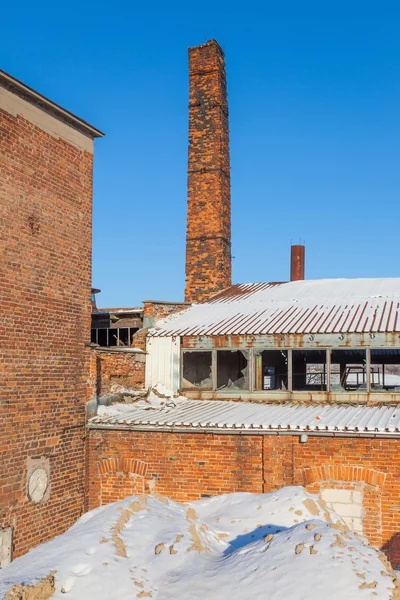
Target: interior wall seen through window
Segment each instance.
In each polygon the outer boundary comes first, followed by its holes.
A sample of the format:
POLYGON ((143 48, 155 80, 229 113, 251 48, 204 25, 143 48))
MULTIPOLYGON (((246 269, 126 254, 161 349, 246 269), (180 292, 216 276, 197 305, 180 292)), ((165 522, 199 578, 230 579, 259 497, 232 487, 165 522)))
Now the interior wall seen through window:
POLYGON ((287 350, 266 350, 259 352, 255 352, 254 358, 255 362, 255 390, 288 390, 288 354, 287 350))
POLYGON ((212 354, 210 351, 198 352, 183 352, 182 385, 183 389, 197 388, 206 389, 212 389, 212 354))
POLYGON ((248 352, 240 350, 226 351, 219 350, 217 353, 217 390, 233 389, 240 390, 249 390, 248 364, 248 352))

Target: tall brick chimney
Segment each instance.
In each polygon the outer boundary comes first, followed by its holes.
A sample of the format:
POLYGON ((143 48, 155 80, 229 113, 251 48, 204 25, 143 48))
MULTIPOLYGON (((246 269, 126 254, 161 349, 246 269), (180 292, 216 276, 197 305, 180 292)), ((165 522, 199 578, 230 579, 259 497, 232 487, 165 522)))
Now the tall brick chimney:
POLYGON ((224 53, 216 41, 211 40, 202 45, 189 48, 189 78, 190 82, 189 111, 188 199, 186 250, 186 278, 185 301, 192 302, 204 302, 214 294, 231 285, 231 226, 230 203, 230 172, 228 112, 224 53))

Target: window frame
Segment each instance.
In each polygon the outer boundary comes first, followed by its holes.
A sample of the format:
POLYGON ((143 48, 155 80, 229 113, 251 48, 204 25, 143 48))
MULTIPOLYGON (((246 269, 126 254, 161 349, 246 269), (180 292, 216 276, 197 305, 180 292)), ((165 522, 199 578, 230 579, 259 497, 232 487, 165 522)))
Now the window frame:
POLYGON ((316 350, 325 352, 326 360, 326 371, 327 383, 326 390, 311 390, 314 395, 338 394, 336 395, 349 394, 363 395, 371 393, 385 394, 400 394, 400 391, 380 390, 375 391, 371 386, 370 367, 371 369, 371 350, 389 350, 393 348, 389 347, 382 347, 376 348, 368 346, 338 347, 329 347, 323 346, 295 348, 291 347, 277 348, 269 346, 234 348, 181 348, 180 390, 188 392, 195 390, 201 392, 215 392, 222 395, 227 395, 231 394, 240 395, 241 392, 245 394, 264 395, 273 395, 298 394, 307 393, 307 390, 297 390, 293 389, 293 351, 300 350, 316 350), (332 352, 337 351, 345 351, 348 350, 357 350, 365 352, 366 360, 367 385, 365 389, 351 390, 347 391, 343 390, 340 391, 331 389, 331 382, 332 352), (288 365, 288 383, 287 390, 256 390, 256 361, 255 356, 265 351, 273 351, 282 350, 287 351, 288 365), (248 389, 244 390, 234 389, 217 390, 217 353, 220 351, 242 351, 247 352, 248 370, 248 389), (211 352, 211 364, 212 388, 183 388, 183 355, 187 352, 211 352))

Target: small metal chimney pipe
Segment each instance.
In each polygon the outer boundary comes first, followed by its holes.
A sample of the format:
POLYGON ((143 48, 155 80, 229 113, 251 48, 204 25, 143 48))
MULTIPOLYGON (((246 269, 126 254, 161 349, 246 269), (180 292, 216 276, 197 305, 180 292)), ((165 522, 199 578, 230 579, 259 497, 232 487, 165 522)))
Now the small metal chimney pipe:
POLYGON ((291 262, 290 277, 290 281, 304 280, 305 276, 305 245, 291 245, 291 262))

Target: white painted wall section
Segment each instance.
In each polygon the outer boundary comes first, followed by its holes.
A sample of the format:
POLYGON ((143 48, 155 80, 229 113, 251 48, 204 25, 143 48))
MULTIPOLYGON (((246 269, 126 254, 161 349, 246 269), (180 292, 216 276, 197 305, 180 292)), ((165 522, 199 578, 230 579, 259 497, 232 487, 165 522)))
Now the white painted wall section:
POLYGON ((12 556, 12 529, 13 528, 9 527, 4 529, 0 529, 0 569, 4 568, 10 564, 12 556))
POLYGON ((160 383, 172 391, 178 392, 180 384, 180 337, 148 337, 146 345, 147 353, 146 361, 145 382, 146 388, 152 387, 160 383))
POLYGON ((363 496, 361 491, 355 490, 333 489, 325 489, 321 490, 321 498, 325 501, 328 508, 334 510, 343 520, 351 530, 361 534, 363 533, 363 496))

